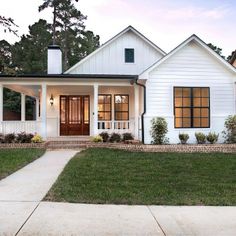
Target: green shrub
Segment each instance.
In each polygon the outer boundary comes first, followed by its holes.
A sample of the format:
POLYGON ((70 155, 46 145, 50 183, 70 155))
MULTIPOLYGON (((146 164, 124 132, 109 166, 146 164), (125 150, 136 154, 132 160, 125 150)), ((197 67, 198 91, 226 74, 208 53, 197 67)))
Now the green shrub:
POLYGON ((189 139, 189 135, 184 133, 180 133, 179 136, 179 138, 181 142, 181 144, 186 144, 188 139, 189 139))
POLYGON ((113 143, 114 142, 120 142, 121 140, 121 135, 118 133, 112 133, 110 137, 109 141, 113 143))
POLYGON ((224 125, 225 129, 223 132, 223 133, 225 140, 226 143, 236 143, 236 115, 232 115, 234 116, 228 116, 226 120, 225 121, 224 125))
POLYGON ((212 144, 216 143, 218 140, 219 134, 213 133, 215 132, 210 132, 206 137, 207 141, 212 144))
POLYGON ((42 143, 43 142, 43 138, 38 134, 35 134, 33 138, 32 137, 31 142, 36 143, 42 143))
POLYGON ((10 134, 6 134, 4 138, 4 143, 14 143, 16 138, 16 135, 13 133, 8 133, 10 134))
POLYGON ((169 142, 168 137, 167 139, 166 135, 168 131, 168 125, 165 119, 166 118, 160 117, 156 117, 151 120, 151 134, 152 140, 153 138, 152 144, 165 144, 169 142))
POLYGON ((198 144, 205 144, 206 142, 206 135, 204 133, 200 132, 196 132, 195 135, 196 139, 198 144))
POLYGON ((28 134, 24 132, 20 132, 22 133, 18 133, 16 137, 16 142, 21 143, 31 143, 31 141, 34 136, 35 135, 28 133, 30 134, 28 134))
POLYGON ((130 133, 125 133, 122 135, 122 139, 123 141, 130 140, 134 140, 134 138, 132 134, 130 133))
POLYGON ((92 141, 95 142, 103 142, 103 138, 99 135, 92 137, 92 141))
POLYGON ((102 138, 103 140, 103 142, 108 142, 109 138, 109 134, 107 132, 103 132, 99 134, 102 138))

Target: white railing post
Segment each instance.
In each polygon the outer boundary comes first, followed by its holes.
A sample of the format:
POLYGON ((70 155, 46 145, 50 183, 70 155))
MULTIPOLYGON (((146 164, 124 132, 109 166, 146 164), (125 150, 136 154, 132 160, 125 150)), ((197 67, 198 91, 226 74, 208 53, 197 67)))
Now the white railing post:
POLYGON ((93 116, 93 134, 96 135, 98 134, 98 84, 94 84, 94 101, 93 116))
POLYGON ((135 111, 134 114, 135 112, 134 123, 134 133, 135 139, 138 139, 139 137, 139 89, 138 85, 135 85, 134 88, 134 107, 135 105, 134 109, 135 111))
POLYGON ((25 103, 25 94, 23 93, 21 93, 21 121, 24 122, 25 120, 25 108, 26 104, 25 103))
POLYGON ((44 82, 44 84, 42 84, 42 92, 41 94, 42 98, 41 97, 42 104, 41 109, 42 125, 42 135, 45 140, 47 137, 47 86, 44 82))
POLYGON ((40 120, 39 119, 39 98, 36 98, 36 121, 40 120))

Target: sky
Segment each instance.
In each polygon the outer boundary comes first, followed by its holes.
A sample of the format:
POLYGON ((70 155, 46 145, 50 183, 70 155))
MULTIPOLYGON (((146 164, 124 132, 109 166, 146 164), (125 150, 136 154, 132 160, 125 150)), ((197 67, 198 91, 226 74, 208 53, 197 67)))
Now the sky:
MULTIPOLYGON (((128 26, 131 25, 141 32, 163 50, 168 52, 177 46, 192 34, 196 34, 207 43, 211 43, 223 49, 223 54, 227 56, 236 48, 236 23, 235 19, 236 13, 236 0, 79 0, 79 2, 75 3, 77 7, 82 13, 88 17, 85 23, 87 30, 91 30, 96 34, 100 35, 100 41, 102 44, 128 26)), ((52 23, 52 14, 51 10, 46 10, 40 13, 38 11, 38 7, 44 0, 0 0, 0 15, 13 18, 19 27, 19 35, 28 34, 28 26, 42 18, 52 23)), ((12 34, 5 33, 0 28, 0 39, 5 39, 11 43, 20 40, 12 34)))

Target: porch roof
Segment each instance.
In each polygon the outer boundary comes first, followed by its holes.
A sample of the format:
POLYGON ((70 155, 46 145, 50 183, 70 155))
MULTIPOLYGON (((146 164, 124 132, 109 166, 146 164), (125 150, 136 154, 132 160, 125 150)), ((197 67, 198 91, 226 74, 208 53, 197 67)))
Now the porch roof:
POLYGON ((127 79, 134 79, 134 80, 138 79, 138 75, 134 75, 114 74, 24 74, 12 75, 8 75, 0 74, 0 80, 10 80, 10 79, 14 80, 27 79, 27 80, 34 79, 46 80, 51 79, 65 79, 63 78, 72 79, 127 79))

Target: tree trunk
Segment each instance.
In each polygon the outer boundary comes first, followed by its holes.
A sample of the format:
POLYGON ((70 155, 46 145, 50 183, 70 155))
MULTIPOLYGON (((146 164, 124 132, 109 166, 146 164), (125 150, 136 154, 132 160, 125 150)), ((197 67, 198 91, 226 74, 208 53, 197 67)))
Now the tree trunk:
POLYGON ((53 45, 57 44, 56 43, 56 6, 54 6, 53 17, 53 45))

